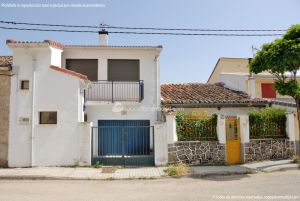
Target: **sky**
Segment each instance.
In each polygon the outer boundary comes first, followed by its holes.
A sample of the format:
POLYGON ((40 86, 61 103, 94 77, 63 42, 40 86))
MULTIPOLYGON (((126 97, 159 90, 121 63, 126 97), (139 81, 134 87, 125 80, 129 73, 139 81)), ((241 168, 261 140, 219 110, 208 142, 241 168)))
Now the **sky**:
MULTIPOLYGON (((98 25, 102 23, 115 26, 148 27, 181 28, 226 29, 285 29, 294 24, 300 23, 300 0, 150 0, 51 0, 22 1, 18 0, 0 0, 0 20, 8 21, 41 23, 83 25, 98 25), (88 8, 8 8, 3 5, 7 3, 26 4, 31 2, 52 4, 59 3, 78 3, 93 4, 98 3, 103 7, 88 8)), ((163 45, 163 50, 161 54, 161 83, 167 83, 206 82, 219 57, 237 57, 248 58, 253 56, 252 46, 258 48, 264 43, 273 41, 276 37, 235 37, 185 36, 131 35, 115 34, 109 34, 109 45, 163 45)), ((0 55, 12 55, 5 43, 6 39, 33 41, 49 39, 67 44, 99 44, 98 34, 88 33, 72 33, 40 32, 9 30, 0 30, 0 55)))

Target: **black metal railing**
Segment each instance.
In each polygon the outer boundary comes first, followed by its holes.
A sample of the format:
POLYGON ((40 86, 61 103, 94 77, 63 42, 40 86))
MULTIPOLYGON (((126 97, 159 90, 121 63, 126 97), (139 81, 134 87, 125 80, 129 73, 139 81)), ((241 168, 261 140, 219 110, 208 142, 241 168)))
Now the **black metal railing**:
POLYGON ((95 81, 91 83, 91 88, 87 89, 85 95, 85 99, 88 101, 112 101, 110 102, 119 101, 142 101, 144 98, 144 84, 142 80, 138 81, 108 81, 98 80, 100 81, 95 81))

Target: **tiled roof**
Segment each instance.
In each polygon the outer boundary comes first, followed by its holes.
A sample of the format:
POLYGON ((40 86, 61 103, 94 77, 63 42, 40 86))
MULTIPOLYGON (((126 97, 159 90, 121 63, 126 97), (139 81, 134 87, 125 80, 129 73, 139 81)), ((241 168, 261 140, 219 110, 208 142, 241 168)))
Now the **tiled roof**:
POLYGON ((11 66, 12 65, 13 57, 11 56, 0 56, 0 66, 11 66))
POLYGON ((276 99, 271 99, 271 100, 273 104, 287 107, 296 107, 296 104, 294 99, 292 98, 274 98, 276 99))
POLYGON ((49 40, 39 41, 19 41, 8 39, 7 41, 6 39, 6 44, 49 44, 47 45, 55 47, 61 49, 65 48, 64 47, 64 44, 57 42, 49 40))
POLYGON ((204 106, 210 107, 218 105, 219 106, 235 106, 233 105, 240 106, 262 106, 268 103, 266 100, 260 99, 251 99, 246 93, 229 89, 223 86, 225 85, 221 83, 212 84, 190 83, 184 84, 165 84, 161 85, 161 90, 162 104, 164 105, 181 106, 185 105, 204 106))
POLYGON ((60 49, 64 49, 65 47, 70 48, 138 48, 142 49, 155 48, 162 49, 162 45, 154 46, 121 46, 123 45, 118 46, 110 45, 105 46, 97 45, 65 45, 61 43, 49 40, 39 41, 18 41, 10 39, 8 39, 7 41, 6 39, 6 44, 46 44, 50 46, 56 47, 60 49))
POLYGON ((65 47, 96 47, 111 48, 163 48, 163 46, 161 45, 154 46, 140 45, 132 46, 134 45, 78 45, 74 44, 72 45, 65 45, 65 47))
POLYGON ((84 80, 88 80, 87 76, 81 74, 67 69, 51 65, 50 68, 54 70, 58 71, 74 76, 84 80))

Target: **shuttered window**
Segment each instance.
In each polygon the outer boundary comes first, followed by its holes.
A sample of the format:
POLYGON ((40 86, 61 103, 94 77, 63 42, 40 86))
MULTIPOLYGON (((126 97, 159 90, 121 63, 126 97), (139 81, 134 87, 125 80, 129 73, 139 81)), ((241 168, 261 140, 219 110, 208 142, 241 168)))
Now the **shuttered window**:
POLYGON ((89 80, 93 81, 97 81, 98 79, 98 60, 96 59, 66 59, 66 68, 70 70, 74 71, 87 76, 89 80))
POLYGON ((140 74, 139 60, 134 60, 114 59, 109 59, 108 62, 108 80, 111 81, 139 81, 140 79, 139 73, 140 74))
POLYGON ((276 93, 275 88, 273 83, 261 83, 261 86, 262 98, 276 98, 276 93))

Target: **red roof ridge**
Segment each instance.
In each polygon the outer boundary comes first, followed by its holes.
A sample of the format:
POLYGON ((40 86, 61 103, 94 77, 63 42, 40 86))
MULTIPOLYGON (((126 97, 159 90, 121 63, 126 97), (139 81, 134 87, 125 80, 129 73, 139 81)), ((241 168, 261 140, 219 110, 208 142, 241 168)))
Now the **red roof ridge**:
POLYGON ((88 80, 88 77, 86 76, 71 70, 69 70, 65 68, 60 67, 52 65, 50 65, 50 68, 54 70, 58 71, 74 76, 84 80, 88 80))
POLYGON ((20 43, 18 44, 33 43, 46 43, 50 46, 52 46, 57 48, 62 49, 64 48, 64 44, 54 41, 50 40, 38 41, 20 41, 9 39, 7 39, 6 42, 6 44, 16 44, 20 43))

